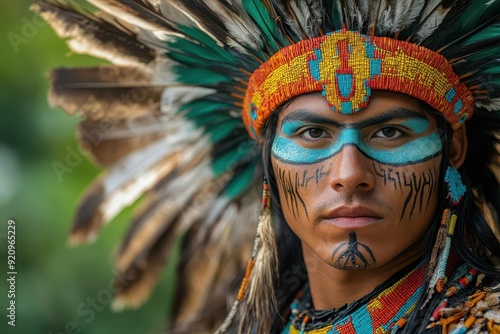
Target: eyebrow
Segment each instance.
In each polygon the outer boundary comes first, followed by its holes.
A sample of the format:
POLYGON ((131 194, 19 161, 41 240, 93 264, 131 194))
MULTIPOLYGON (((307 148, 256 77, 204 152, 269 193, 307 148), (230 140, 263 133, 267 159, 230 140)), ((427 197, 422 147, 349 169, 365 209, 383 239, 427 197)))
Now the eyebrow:
POLYGON ((391 120, 398 119, 418 118, 428 120, 422 111, 413 110, 402 107, 396 107, 386 111, 382 114, 359 122, 347 123, 343 123, 337 122, 327 117, 320 116, 312 110, 308 109, 298 109, 292 112, 291 112, 282 119, 281 123, 296 121, 302 121, 336 127, 340 129, 351 128, 357 129, 386 122, 391 120))

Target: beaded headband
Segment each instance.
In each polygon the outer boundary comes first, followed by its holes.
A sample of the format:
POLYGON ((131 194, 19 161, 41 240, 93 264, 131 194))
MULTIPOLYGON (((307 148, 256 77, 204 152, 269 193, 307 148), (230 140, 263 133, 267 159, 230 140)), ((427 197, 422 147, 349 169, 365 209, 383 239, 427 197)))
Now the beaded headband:
POLYGON ((254 140, 259 136, 268 118, 276 108, 291 98, 305 93, 320 92, 325 96, 332 110, 345 114, 354 113, 367 106, 372 89, 387 90, 406 94, 425 102, 443 114, 449 123, 455 128, 471 117, 474 105, 474 99, 467 87, 454 72, 451 66, 443 56, 426 48, 410 43, 390 38, 367 36, 354 31, 340 30, 323 36, 301 41, 282 49, 263 64, 251 75, 245 97, 242 117, 248 132, 254 140))

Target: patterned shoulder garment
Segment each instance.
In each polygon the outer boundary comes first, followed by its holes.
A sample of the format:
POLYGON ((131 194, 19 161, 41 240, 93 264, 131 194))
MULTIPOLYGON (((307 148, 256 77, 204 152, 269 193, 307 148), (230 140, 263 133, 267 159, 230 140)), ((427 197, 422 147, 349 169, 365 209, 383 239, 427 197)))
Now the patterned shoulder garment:
POLYGON ((415 268, 414 264, 398 273, 386 282, 377 287, 373 292, 350 304, 334 310, 317 311, 313 308, 308 284, 301 290, 290 306, 291 317, 281 334, 300 334, 304 333, 325 334, 411 333, 442 334, 500 333, 500 280, 486 277, 475 269, 463 264, 456 267, 442 292, 434 295, 420 310, 416 310, 417 305, 423 291, 425 276, 425 263, 420 263, 415 268))

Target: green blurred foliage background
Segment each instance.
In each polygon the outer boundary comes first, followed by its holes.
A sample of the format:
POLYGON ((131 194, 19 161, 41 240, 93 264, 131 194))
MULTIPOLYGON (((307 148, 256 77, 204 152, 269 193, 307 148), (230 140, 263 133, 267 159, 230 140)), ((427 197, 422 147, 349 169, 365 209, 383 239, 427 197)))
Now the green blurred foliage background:
POLYGON ((81 161, 67 160, 69 151, 80 152, 74 133, 78 120, 57 109, 49 108, 46 97, 49 88, 48 71, 56 66, 88 66, 98 64, 98 60, 71 53, 64 42, 55 35, 50 27, 29 10, 30 0, 4 1, 0 4, 2 15, 0 22, 2 41, 0 69, 0 242, 0 316, 0 333, 160 333, 164 325, 174 284, 170 278, 174 266, 170 265, 149 301, 140 309, 114 313, 109 309, 109 284, 113 276, 113 255, 126 229, 131 213, 130 209, 105 226, 95 244, 69 248, 66 240, 80 193, 100 171, 80 153, 81 161), (9 301, 7 297, 7 223, 10 218, 16 222, 16 327, 8 326, 7 309, 9 301), (58 163, 70 168, 59 176, 53 166, 58 163))

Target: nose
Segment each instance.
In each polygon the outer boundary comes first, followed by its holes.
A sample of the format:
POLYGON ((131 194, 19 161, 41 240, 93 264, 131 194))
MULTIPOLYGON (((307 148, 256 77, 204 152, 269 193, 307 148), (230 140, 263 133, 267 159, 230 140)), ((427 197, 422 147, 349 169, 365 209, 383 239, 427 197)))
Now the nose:
POLYGON ((353 145, 347 145, 334 157, 331 176, 330 179, 330 186, 336 191, 349 193, 362 192, 367 192, 373 189, 375 185, 375 176, 372 162, 369 158, 365 157, 357 147, 353 145))

